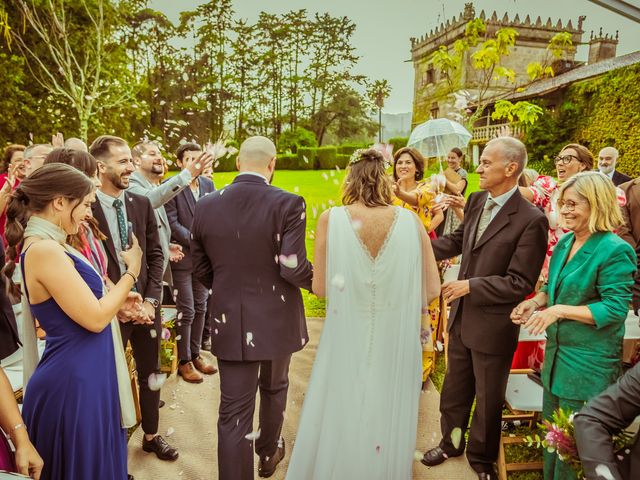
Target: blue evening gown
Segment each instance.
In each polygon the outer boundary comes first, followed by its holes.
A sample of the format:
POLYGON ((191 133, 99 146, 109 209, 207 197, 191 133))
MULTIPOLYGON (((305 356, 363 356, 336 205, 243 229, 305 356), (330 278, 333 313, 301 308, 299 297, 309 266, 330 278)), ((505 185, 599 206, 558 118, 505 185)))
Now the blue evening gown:
MULTIPOLYGON (((23 416, 30 438, 44 461, 42 480, 127 480, 127 459, 126 430, 122 428, 111 325, 99 333, 90 332, 72 320, 51 297, 40 304, 30 304, 33 317, 37 318, 46 333, 46 347, 42 358, 29 382, 24 397, 23 416)), ((92 268, 83 261, 69 254, 73 260, 75 267, 97 298, 103 296, 102 280, 92 268)))

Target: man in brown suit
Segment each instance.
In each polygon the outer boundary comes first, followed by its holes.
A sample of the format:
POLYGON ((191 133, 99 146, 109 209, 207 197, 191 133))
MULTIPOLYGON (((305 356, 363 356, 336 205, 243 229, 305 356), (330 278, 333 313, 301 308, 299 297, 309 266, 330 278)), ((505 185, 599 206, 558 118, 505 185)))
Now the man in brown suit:
POLYGON ((510 315, 513 308, 533 291, 544 260, 547 244, 548 221, 540 211, 520 195, 518 188, 518 178, 526 165, 527 157, 526 148, 520 141, 510 137, 500 137, 489 142, 483 151, 477 171, 480 175, 480 187, 486 191, 471 194, 465 208, 464 221, 456 231, 432 242, 436 259, 441 260, 463 254, 458 280, 443 284, 443 297, 451 306, 448 327, 449 332, 448 363, 440 404, 442 439, 439 446, 426 452, 421 462, 428 466, 435 466, 454 456, 460 456, 465 451, 465 435, 474 398, 477 402, 465 455, 480 479, 497 479, 493 464, 497 458, 501 427, 501 413, 512 357, 517 345, 519 327, 511 322, 510 315))
MULTIPOLYGON (((640 252, 640 176, 638 178, 622 184, 618 187, 626 194, 626 203, 622 210, 625 221, 624 225, 618 229, 618 235, 632 246, 638 252, 640 252)), ((635 282, 633 290, 633 309, 637 316, 640 309, 640 254, 638 260, 639 271, 636 274, 635 282)))

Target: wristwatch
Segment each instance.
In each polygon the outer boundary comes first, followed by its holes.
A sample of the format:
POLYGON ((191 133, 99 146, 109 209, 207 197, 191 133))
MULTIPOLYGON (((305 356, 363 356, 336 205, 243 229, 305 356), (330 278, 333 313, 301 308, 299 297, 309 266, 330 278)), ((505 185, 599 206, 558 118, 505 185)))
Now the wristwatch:
POLYGON ((143 299, 145 300, 143 301, 150 303, 154 308, 158 308, 159 306, 159 301, 153 298, 147 297, 143 299))

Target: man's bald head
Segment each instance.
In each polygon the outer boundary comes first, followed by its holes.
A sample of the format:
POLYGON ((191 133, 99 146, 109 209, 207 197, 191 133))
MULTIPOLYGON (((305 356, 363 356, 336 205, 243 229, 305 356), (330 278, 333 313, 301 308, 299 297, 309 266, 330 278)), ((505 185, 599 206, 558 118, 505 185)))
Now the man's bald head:
POLYGON ((276 148, 273 142, 268 138, 261 136, 253 136, 245 140, 240 147, 238 157, 238 169, 241 171, 257 171, 261 173, 269 168, 269 165, 276 156, 276 148))
POLYGON ((64 143, 64 147, 73 150, 88 152, 88 148, 86 143, 82 140, 78 138, 74 137, 72 137, 67 139, 64 143))

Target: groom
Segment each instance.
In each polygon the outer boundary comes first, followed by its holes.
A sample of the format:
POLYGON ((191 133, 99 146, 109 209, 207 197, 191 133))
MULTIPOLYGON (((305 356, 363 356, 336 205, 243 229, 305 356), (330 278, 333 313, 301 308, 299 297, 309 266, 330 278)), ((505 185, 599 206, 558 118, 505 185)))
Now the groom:
POLYGON ((303 198, 269 185, 275 171, 276 151, 274 144, 266 137, 250 137, 241 145, 236 163, 239 173, 231 185, 200 199, 196 205, 192 229, 191 250, 194 275, 211 291, 210 310, 212 317, 212 352, 218 359, 221 395, 218 424, 218 460, 220 480, 253 480, 253 439, 259 458, 259 476, 270 477, 285 454, 284 439, 280 437, 287 397, 289 364, 292 353, 301 349, 308 339, 300 287, 311 289, 312 267, 306 257, 305 240, 305 204, 303 198), (256 392, 260 388, 259 429, 252 434, 256 392))
POLYGON ((486 191, 472 194, 465 208, 464 221, 456 231, 432 242, 436 259, 441 260, 462 254, 459 280, 442 285, 443 297, 451 307, 448 325, 449 336, 447 372, 443 386, 440 405, 442 438, 439 446, 426 452, 421 463, 434 467, 451 457, 462 455, 465 449, 465 435, 474 398, 476 402, 466 454, 470 464, 481 480, 497 479, 493 465, 497 458, 501 429, 501 414, 511 362, 517 343, 519 328, 510 321, 511 310, 533 291, 546 253, 548 224, 546 217, 518 193, 518 179, 527 163, 526 147, 518 140, 510 137, 500 137, 489 142, 483 151, 477 171, 480 176, 480 187, 486 191))

